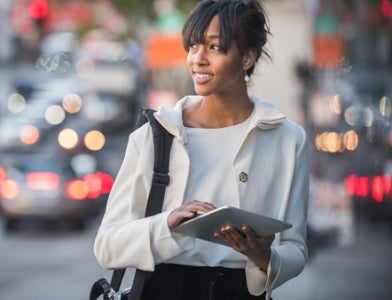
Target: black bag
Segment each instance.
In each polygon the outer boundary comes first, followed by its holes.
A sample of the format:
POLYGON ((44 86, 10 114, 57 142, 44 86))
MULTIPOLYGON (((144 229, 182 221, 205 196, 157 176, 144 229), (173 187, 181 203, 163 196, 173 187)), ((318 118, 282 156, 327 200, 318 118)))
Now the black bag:
MULTIPOLYGON (((170 153, 173 137, 170 133, 166 131, 153 115, 154 110, 150 109, 142 109, 140 113, 136 126, 137 129, 147 121, 149 121, 153 133, 154 151, 154 169, 151 188, 149 194, 145 216, 151 216, 161 212, 166 188, 170 182, 170 178, 168 174, 169 167, 170 153)), ((110 285, 104 277, 98 280, 92 285, 89 300, 95 300, 102 295, 104 300, 139 300, 142 293, 144 284, 150 273, 150 272, 137 269, 134 278, 131 288, 120 290, 121 283, 126 270, 126 268, 113 270, 110 285)))

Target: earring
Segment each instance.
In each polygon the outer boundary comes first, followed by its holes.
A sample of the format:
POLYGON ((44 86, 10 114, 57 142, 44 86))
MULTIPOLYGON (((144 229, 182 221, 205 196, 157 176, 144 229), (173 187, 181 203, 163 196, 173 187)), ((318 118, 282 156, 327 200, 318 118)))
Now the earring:
POLYGON ((250 77, 246 74, 244 78, 244 80, 247 84, 250 80, 250 77))

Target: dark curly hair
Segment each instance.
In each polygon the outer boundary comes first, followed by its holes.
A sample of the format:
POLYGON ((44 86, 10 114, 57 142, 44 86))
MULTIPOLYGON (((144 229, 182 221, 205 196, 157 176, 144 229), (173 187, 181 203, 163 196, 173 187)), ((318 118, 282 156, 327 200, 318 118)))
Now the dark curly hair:
MULTIPOLYGON (((267 37, 270 33, 268 21, 266 13, 261 4, 255 0, 204 0, 199 3, 190 14, 185 23, 182 31, 183 41, 183 46, 188 52, 190 45, 204 42, 206 31, 213 17, 217 14, 220 22, 220 46, 223 52, 226 53, 234 39, 242 55, 249 49, 254 49, 256 52, 256 61, 263 55, 269 58, 271 57, 265 48, 267 41, 267 37)), ((249 76, 254 72, 255 64, 246 72, 249 76)))

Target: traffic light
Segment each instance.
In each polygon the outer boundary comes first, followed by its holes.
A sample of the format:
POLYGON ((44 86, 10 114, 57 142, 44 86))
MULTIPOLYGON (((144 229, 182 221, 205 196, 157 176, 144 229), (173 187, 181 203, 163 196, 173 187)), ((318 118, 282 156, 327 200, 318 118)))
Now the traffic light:
POLYGON ((392 18, 392 2, 391 4, 390 0, 382 0, 381 5, 381 12, 384 17, 388 18, 392 18))
POLYGON ((49 6, 46 0, 33 0, 28 7, 28 11, 30 16, 35 19, 39 20, 45 18, 47 15, 49 11, 49 6))

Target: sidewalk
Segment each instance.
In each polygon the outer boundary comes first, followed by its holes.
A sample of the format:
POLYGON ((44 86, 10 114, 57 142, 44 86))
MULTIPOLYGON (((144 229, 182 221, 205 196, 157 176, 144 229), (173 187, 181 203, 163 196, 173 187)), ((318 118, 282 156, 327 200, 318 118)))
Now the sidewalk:
POLYGON ((392 287, 391 283, 392 273, 392 233, 390 228, 381 224, 359 224, 357 227, 357 235, 355 241, 352 245, 345 247, 337 247, 325 248, 311 257, 304 271, 298 276, 275 290, 272 294, 273 300, 365 300, 369 299, 388 300, 392 299, 392 287))

